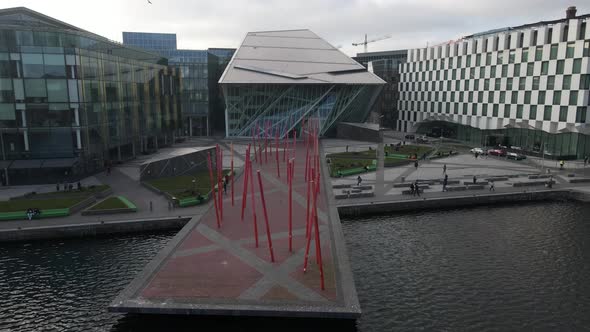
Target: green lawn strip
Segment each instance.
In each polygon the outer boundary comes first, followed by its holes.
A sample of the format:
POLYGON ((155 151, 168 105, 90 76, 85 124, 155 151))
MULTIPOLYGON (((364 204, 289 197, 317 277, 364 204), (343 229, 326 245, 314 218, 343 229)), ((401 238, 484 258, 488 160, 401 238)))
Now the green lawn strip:
POLYGON ((358 159, 330 158, 330 172, 331 176, 338 176, 338 171, 344 173, 348 170, 357 169, 364 169, 365 165, 367 167, 373 166, 375 159, 358 159))
POLYGON ((90 208, 89 210, 94 211, 101 210, 122 209, 126 209, 127 205, 117 196, 113 196, 105 199, 90 208))
POLYGON ((389 154, 393 154, 408 155, 417 154, 419 158, 420 157, 425 153, 429 153, 434 150, 429 146, 411 145, 403 145, 398 147, 394 146, 385 146, 385 151, 389 154))
POLYGON ((21 199, 6 201, 0 201, 0 212, 12 212, 25 211, 30 208, 38 208, 43 214, 43 210, 56 209, 62 209, 69 208, 73 206, 87 198, 83 196, 78 196, 76 197, 67 198, 45 199, 21 199))
POLYGON ((363 150, 365 151, 345 152, 344 152, 329 154, 325 157, 329 158, 350 159, 372 159, 376 158, 376 151, 374 150, 363 150))
POLYGON ((137 207, 133 202, 129 201, 126 197, 122 196, 117 196, 119 199, 120 200, 125 204, 127 208, 132 210, 137 211, 137 207))
MULTIPOLYGON (((167 193, 179 199, 195 196, 193 193, 193 179, 196 180, 195 192, 205 195, 211 191, 211 185, 208 171, 203 171, 190 175, 185 175, 155 179, 146 181, 149 184, 159 190, 167 193)), ((229 170, 224 170, 223 174, 229 174, 229 170)), ((217 177, 214 173, 214 181, 217 181, 217 177)))

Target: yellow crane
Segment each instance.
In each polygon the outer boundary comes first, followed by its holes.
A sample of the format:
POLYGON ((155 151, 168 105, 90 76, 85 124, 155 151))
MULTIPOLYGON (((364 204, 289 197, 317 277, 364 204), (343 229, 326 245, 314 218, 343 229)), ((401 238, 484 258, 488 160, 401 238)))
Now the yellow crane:
POLYGON ((367 53, 368 49, 367 44, 370 43, 382 40, 391 38, 391 35, 387 35, 377 38, 370 40, 368 40, 367 35, 366 33, 365 35, 364 42, 352 43, 353 46, 357 46, 364 45, 364 52, 367 53))

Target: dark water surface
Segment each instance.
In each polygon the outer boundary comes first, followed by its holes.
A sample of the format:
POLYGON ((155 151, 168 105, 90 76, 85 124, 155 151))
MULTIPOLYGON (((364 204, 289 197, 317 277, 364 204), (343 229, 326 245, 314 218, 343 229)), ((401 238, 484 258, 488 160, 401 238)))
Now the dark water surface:
POLYGON ((453 210, 343 221, 348 251, 350 256, 363 313, 358 325, 360 331, 389 331, 398 330, 457 331, 530 330, 577 331, 590 329, 590 205, 578 203, 537 203, 533 204, 453 210))
MULTIPOLYGON (((588 330, 590 326, 590 206, 576 203, 541 203, 535 204, 429 212, 343 221, 348 250, 364 315, 356 324, 359 331, 430 330, 588 330)), ((108 304, 165 245, 175 232, 105 238, 12 244, 0 244, 0 331, 319 331, 354 331, 355 323, 309 320, 234 319, 169 317, 145 318, 131 315, 111 314, 106 311, 108 304)))

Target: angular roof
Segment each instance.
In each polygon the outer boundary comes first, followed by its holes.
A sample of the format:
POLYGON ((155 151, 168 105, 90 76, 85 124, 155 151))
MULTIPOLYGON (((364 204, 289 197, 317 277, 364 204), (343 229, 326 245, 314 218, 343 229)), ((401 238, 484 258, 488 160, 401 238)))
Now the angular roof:
POLYGON ((89 33, 89 32, 54 18, 48 16, 25 7, 14 7, 10 8, 0 9, 0 20, 7 22, 17 22, 20 24, 26 23, 32 26, 45 26, 62 29, 89 33))
POLYGON ((271 31, 249 32, 227 67, 219 82, 221 84, 375 84, 379 85, 386 83, 381 79, 372 73, 366 71, 364 67, 318 36, 310 30, 285 30, 283 31, 271 31))

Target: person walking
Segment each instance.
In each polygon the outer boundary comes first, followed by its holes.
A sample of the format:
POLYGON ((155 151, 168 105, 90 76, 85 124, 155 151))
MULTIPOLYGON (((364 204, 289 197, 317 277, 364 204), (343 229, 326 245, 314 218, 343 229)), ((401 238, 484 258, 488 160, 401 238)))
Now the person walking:
POLYGON ((446 189, 448 182, 448 178, 446 175, 445 178, 443 180, 443 186, 442 191, 445 192, 446 192, 447 188, 446 189))
POLYGON ((33 217, 33 209, 29 208, 26 213, 28 220, 31 221, 33 217))
POLYGON ((60 190, 60 185, 59 181, 56 185, 56 191, 59 192, 60 190))
POLYGON ((560 162, 560 169, 563 170, 564 168, 565 162, 566 161, 562 160, 560 162))
POLYGON ((446 176, 447 166, 445 163, 443 166, 443 174, 445 174, 446 176))
POLYGON ((495 191, 495 185, 493 180, 490 180, 490 184, 489 191, 495 191))
POLYGON ((415 182, 414 188, 415 186, 415 191, 417 196, 420 197, 420 190, 417 180, 415 182))
POLYGON ((474 175, 473 178, 473 184, 476 184, 477 180, 476 175, 474 175))
POLYGON ((357 186, 361 186, 360 185, 362 181, 362 177, 361 179, 360 174, 357 178, 357 186))
POLYGON ((419 165, 417 159, 414 164, 415 168, 416 169, 417 169, 419 165))
POLYGON ((585 156, 584 161, 584 167, 586 167, 588 163, 589 157, 587 156, 585 156))
POLYGON ((410 187, 410 193, 413 197, 415 194, 415 192, 414 183, 411 183, 409 189, 410 187))

